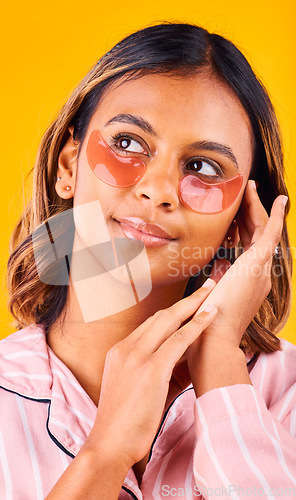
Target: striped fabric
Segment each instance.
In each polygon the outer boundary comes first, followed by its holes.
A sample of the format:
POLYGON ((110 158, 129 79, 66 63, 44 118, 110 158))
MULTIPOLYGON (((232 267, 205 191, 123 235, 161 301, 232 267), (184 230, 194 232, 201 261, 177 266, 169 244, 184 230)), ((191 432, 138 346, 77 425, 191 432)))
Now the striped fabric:
MULTIPOLYGON (((121 490, 120 499, 153 499, 176 498, 190 499, 226 496, 235 499, 248 496, 272 499, 277 498, 296 498, 296 346, 282 340, 283 351, 267 355, 262 354, 256 362, 248 365, 253 386, 242 384, 213 390, 196 399, 191 385, 177 397, 166 413, 157 436, 152 446, 140 489, 132 469, 128 473, 121 490)), ((47 346, 44 333, 41 327, 31 326, 13 334, 0 342, 0 500, 43 500, 84 442, 93 424, 96 413, 96 407, 69 370, 47 346)))

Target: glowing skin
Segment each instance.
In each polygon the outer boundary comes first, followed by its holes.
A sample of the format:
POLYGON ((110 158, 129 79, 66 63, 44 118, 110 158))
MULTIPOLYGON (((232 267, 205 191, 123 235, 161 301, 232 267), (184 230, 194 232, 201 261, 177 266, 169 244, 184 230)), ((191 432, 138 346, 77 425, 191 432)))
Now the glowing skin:
MULTIPOLYGON (((155 287, 187 282, 188 277, 206 265, 221 245, 240 206, 253 161, 253 136, 250 121, 238 98, 225 84, 210 75, 200 74, 190 78, 175 78, 162 75, 149 75, 130 81, 118 81, 106 91, 90 121, 80 151, 75 171, 74 194, 74 207, 92 201, 99 200, 110 237, 129 237, 141 239, 149 239, 131 223, 119 222, 123 219, 134 218, 156 225, 170 236, 158 246, 147 247, 152 282, 155 287), (140 160, 146 164, 146 171, 139 181, 128 187, 114 187, 107 184, 94 175, 88 163, 87 154, 87 145, 93 130, 100 130, 102 137, 118 157, 140 160), (227 208, 218 213, 203 215, 190 209, 181 202, 179 196, 179 181, 187 175, 196 175, 196 163, 199 176, 204 182, 217 183, 231 179, 239 174, 243 176, 243 184, 235 201, 227 208)), ((82 246, 89 247, 89 238, 98 232, 98 240, 102 230, 94 214, 76 228, 82 246)))
MULTIPOLYGON (((135 157, 121 157, 113 151, 103 138, 99 130, 93 130, 89 137, 86 150, 88 162, 95 175, 102 181, 111 186, 120 188, 127 187, 134 185, 145 175, 146 167, 145 162, 135 157)), ((243 176, 239 174, 232 178, 224 181, 213 183, 207 183, 203 181, 195 175, 185 175, 180 181, 179 186, 179 197, 183 204, 197 213, 208 214, 218 213, 228 208, 233 204, 241 189, 243 182, 243 176)))

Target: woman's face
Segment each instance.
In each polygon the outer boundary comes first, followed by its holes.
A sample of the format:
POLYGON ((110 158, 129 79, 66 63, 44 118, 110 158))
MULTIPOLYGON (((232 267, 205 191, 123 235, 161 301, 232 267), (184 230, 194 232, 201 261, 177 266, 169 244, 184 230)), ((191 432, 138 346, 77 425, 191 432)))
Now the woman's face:
MULTIPOLYGON (((111 237, 139 239, 145 244, 153 284, 167 284, 187 279, 206 265, 217 251, 223 241, 240 205, 251 168, 253 156, 253 138, 251 126, 246 112, 233 92, 225 84, 206 73, 190 77, 176 77, 161 75, 148 75, 132 81, 116 83, 106 91, 90 121, 77 163, 74 191, 74 207, 98 200, 105 219, 105 223, 111 237), (203 179, 225 180, 239 173, 243 175, 243 185, 235 201, 229 208, 214 214, 197 213, 183 204, 179 198, 178 186, 181 178, 193 171, 203 179), (88 150, 89 137, 94 130, 99 130, 104 141, 122 158, 131 157, 140 159, 146 166, 145 174, 133 185, 126 187, 111 186, 99 179, 90 167, 88 150), (158 235, 157 229, 143 223, 155 225, 167 233, 167 238, 150 237, 146 232, 158 235)), ((76 229, 84 245, 88 247, 88 235, 94 236, 102 230, 94 212, 91 217, 84 220, 82 225, 76 229)))

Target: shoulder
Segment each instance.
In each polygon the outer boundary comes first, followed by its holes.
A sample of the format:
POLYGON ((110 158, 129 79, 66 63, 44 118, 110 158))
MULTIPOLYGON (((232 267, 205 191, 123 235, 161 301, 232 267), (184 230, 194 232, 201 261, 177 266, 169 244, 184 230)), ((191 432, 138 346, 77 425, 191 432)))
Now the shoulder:
POLYGON ((38 325, 31 325, 23 329, 12 334, 0 341, 0 387, 25 396, 35 398, 40 395, 48 395, 52 379, 50 367, 48 349, 44 329, 38 325))
POLYGON ((31 351, 34 352, 46 351, 46 345, 45 334, 44 330, 41 326, 32 324, 22 329, 11 334, 5 338, 0 341, 0 371, 6 361, 11 361, 21 357, 21 355, 26 351, 27 353, 31 351))
POLYGON ((21 346, 23 344, 27 345, 39 338, 39 339, 45 335, 43 327, 39 325, 32 324, 24 328, 14 332, 6 337, 0 340, 0 355, 10 348, 8 347, 13 345, 17 345, 21 346))

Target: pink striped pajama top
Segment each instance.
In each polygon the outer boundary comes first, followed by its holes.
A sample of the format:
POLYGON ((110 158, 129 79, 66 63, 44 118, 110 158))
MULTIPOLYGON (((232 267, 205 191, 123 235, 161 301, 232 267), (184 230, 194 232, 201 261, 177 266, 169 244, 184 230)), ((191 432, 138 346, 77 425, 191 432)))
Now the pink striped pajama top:
MULTIPOLYGON (((235 499, 243 497, 284 498, 296 498, 296 346, 282 339, 282 351, 263 355, 247 364, 253 385, 243 384, 214 389, 197 399, 191 385, 176 398, 167 411, 150 450, 150 457, 145 470, 140 489, 132 468, 128 473, 121 490, 120 499, 151 499, 180 498, 185 499, 227 497, 235 499)), ((69 370, 47 346, 43 329, 39 326, 32 325, 0 341, 0 500, 39 500, 44 499, 82 445, 91 429, 96 415, 96 407, 69 370)))

